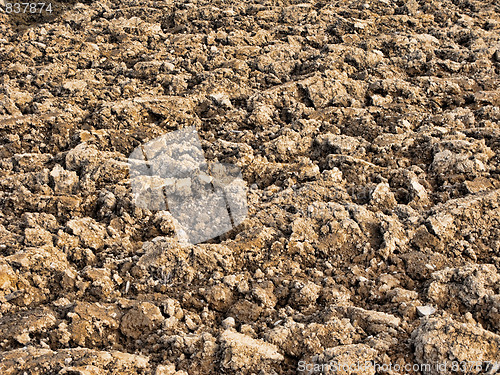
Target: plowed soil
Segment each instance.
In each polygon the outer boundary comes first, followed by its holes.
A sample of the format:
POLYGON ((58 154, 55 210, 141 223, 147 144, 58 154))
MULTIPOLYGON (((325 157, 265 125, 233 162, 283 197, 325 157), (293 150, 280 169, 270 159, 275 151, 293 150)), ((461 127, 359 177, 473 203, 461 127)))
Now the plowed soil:
POLYGON ((464 374, 495 374, 500 368, 500 7, 497 1, 455 0, 241 1, 99 1, 54 3, 54 14, 46 17, 0 13, 0 374, 177 374, 464 374), (165 133, 195 125, 208 161, 238 165, 248 186, 248 217, 230 232, 202 244, 183 246, 176 237, 174 217, 168 212, 137 208, 132 199, 127 159, 134 148, 165 133))

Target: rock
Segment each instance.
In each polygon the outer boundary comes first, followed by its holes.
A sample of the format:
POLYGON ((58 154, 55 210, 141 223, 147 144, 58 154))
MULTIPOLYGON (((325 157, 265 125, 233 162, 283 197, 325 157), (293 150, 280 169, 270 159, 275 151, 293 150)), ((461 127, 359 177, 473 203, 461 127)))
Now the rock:
POLYGON ((210 95, 210 98, 215 101, 216 104, 228 109, 232 108, 232 106, 231 102, 226 94, 222 93, 218 93, 210 95))
POLYGON ((111 278, 111 273, 109 269, 103 268, 93 268, 87 267, 82 272, 82 276, 91 281, 91 284, 88 289, 89 293, 99 297, 99 298, 106 299, 110 297, 115 288, 115 284, 111 278))
POLYGON ((263 308, 259 304, 251 302, 245 299, 241 299, 233 304, 230 308, 228 313, 235 317, 236 321, 247 322, 252 322, 258 319, 262 312, 263 308))
POLYGON ((492 183, 486 178, 482 177, 478 177, 471 181, 466 181, 464 182, 464 186, 470 194, 475 194, 482 191, 486 191, 492 189, 493 187, 492 183))
POLYGON ((100 207, 99 210, 99 215, 102 217, 107 216, 111 216, 112 212, 116 206, 116 196, 111 192, 107 191, 103 192, 101 191, 100 195, 99 193, 98 203, 100 207))
POLYGON ((369 144, 355 137, 345 135, 327 134, 322 134, 315 138, 315 143, 319 145, 324 148, 326 152, 335 154, 352 155, 358 155, 363 153, 363 149, 369 144))
POLYGON ((340 79, 336 80, 325 80, 319 75, 315 75, 315 76, 302 80, 297 84, 306 91, 309 99, 311 101, 315 108, 321 108, 328 105, 337 104, 345 105, 350 99, 345 87, 342 84, 340 79))
POLYGON ((87 86, 86 82, 82 80, 71 80, 69 81, 68 81, 63 84, 63 88, 67 90, 72 94, 76 92, 85 90, 87 86))
POLYGON ((402 251, 407 247, 408 239, 407 234, 405 233, 403 225, 396 218, 385 215, 379 214, 378 216, 381 222, 380 227, 380 231, 383 236, 383 241, 378 252, 382 257, 387 258, 392 254, 397 251, 402 251))
POLYGON ((416 177, 411 177, 409 181, 409 184, 410 190, 416 200, 420 203, 425 205, 429 203, 429 200, 426 188, 420 183, 416 177))
POLYGON ((317 235, 315 231, 311 221, 305 219, 299 218, 292 223, 292 234, 290 238, 291 241, 303 241, 307 240, 309 241, 313 241, 317 239, 317 235))
POLYGON ((473 314, 479 320, 493 328, 499 325, 497 317, 500 305, 500 295, 496 287, 500 279, 500 276, 493 265, 485 264, 451 268, 444 268, 446 269, 432 273, 432 281, 427 290, 428 299, 441 308, 450 309, 457 311, 465 309, 473 314))

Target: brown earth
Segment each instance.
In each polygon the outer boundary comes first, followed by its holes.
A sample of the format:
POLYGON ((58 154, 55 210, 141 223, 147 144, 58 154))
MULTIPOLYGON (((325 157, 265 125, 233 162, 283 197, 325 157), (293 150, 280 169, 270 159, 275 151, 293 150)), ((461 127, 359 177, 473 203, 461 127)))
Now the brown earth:
MULTIPOLYGON (((0 13, 0 374, 269 374, 320 373, 311 366, 331 363, 428 364, 477 360, 483 366, 468 373, 495 373, 499 368, 486 363, 500 359, 500 5, 495 1, 458 0, 274 1, 244 2, 200 1, 111 1, 68 4, 53 17, 30 25, 30 19, 0 13), (249 217, 238 228, 205 244, 183 247, 176 241, 171 214, 140 209, 132 203, 127 158, 135 147, 163 134, 188 126, 197 127, 208 160, 238 165, 248 186, 249 217)), ((462 373, 449 368, 406 372, 443 374, 462 373)), ((403 373, 393 370, 343 371, 343 373, 403 373)))

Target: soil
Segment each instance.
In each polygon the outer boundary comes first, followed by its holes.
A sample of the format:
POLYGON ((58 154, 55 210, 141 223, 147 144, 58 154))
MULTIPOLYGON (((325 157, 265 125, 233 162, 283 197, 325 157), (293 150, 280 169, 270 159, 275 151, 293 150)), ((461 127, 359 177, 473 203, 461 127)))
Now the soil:
POLYGON ((496 1, 458 0, 241 1, 107 1, 55 2, 56 12, 44 18, 0 13, 0 374, 262 374, 443 374, 464 373, 450 364, 469 363, 469 373, 494 374, 500 365, 500 307, 500 4, 496 1), (248 218, 228 233, 201 244, 185 246, 176 236, 174 219, 169 212, 144 209, 133 204, 127 158, 138 145, 187 126, 197 127, 207 161, 238 165, 247 184, 248 218), (394 367, 333 371, 327 364, 353 365, 360 361, 394 367), (411 365, 411 370, 396 371, 394 365, 411 365))

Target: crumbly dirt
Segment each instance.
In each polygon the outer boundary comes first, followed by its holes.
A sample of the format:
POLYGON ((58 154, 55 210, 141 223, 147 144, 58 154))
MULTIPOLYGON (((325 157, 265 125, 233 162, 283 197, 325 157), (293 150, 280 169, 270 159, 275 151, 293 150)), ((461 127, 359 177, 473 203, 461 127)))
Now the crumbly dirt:
MULTIPOLYGON (((263 1, 106 1, 63 4, 55 16, 36 20, 0 13, 0 374, 177 374, 254 374, 335 373, 323 366, 334 361, 346 366, 357 361, 395 365, 479 361, 483 368, 472 368, 469 373, 496 373, 500 356, 500 9, 498 1, 457 0, 263 1), (127 156, 140 144, 186 126, 196 126, 208 161, 238 165, 248 186, 248 217, 242 224, 222 236, 200 245, 182 246, 176 238, 173 218, 168 211, 149 211, 132 204, 127 156)), ((411 370, 407 374, 465 373, 449 367, 411 370)), ((348 370, 344 374, 404 373, 387 368, 348 370)))

